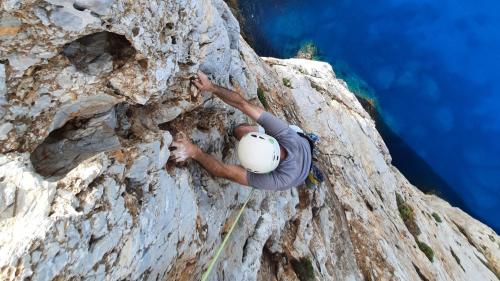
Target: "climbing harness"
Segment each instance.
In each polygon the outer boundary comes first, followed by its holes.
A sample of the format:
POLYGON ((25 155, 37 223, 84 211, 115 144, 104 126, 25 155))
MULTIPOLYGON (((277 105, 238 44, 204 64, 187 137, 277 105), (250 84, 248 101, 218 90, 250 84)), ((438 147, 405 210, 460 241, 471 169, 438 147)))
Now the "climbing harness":
POLYGON ((216 254, 215 255, 212 259, 207 270, 206 270, 202 276, 202 277, 201 281, 206 281, 208 278, 219 256, 225 247, 226 244, 241 216, 254 191, 254 189, 252 189, 249 195, 243 205, 239 211, 235 220, 231 226, 228 233, 225 236, 222 243, 217 250, 216 254))
POLYGON ((305 181, 307 187, 315 189, 317 189, 320 184, 324 181, 324 177, 323 174, 319 168, 313 163, 309 172, 308 176, 305 181))
POLYGON ((297 132, 300 136, 304 138, 309 142, 311 150, 311 167, 308 176, 305 181, 307 187, 310 188, 317 189, 320 184, 324 181, 324 176, 322 172, 314 163, 318 158, 320 154, 319 150, 316 146, 316 143, 320 141, 320 137, 313 133, 305 133, 297 132))

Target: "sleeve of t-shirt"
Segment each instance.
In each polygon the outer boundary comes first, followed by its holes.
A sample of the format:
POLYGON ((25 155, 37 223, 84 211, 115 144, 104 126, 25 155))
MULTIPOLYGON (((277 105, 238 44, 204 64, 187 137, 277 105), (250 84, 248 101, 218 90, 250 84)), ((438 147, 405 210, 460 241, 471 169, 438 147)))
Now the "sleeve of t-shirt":
POLYGON ((262 126, 265 130, 266 134, 267 134, 277 139, 279 143, 281 137, 282 138, 286 135, 289 128, 288 124, 284 121, 278 118, 272 114, 268 112, 263 112, 257 121, 258 124, 262 126))
POLYGON ((276 191, 283 190, 290 188, 290 178, 285 174, 275 171, 269 173, 261 174, 251 172, 247 171, 247 180, 249 185, 257 189, 268 190, 276 191))

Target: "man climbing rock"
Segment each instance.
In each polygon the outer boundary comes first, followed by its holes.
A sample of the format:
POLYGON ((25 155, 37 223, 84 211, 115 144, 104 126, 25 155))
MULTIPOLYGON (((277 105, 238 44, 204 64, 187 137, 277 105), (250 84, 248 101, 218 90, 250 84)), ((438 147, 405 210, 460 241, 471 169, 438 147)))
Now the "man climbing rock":
POLYGON ((283 190, 298 186, 304 182, 309 174, 311 166, 311 147, 308 140, 297 133, 298 127, 290 126, 285 122, 259 107, 252 104, 237 93, 228 89, 212 84, 204 73, 198 72, 192 82, 199 90, 211 92, 226 103, 240 110, 261 126, 252 126, 248 124, 241 124, 234 129, 234 135, 239 141, 237 152, 242 166, 225 164, 205 152, 185 138, 178 139, 172 143, 173 148, 172 157, 177 163, 192 158, 204 167, 213 176, 225 178, 243 185, 250 186, 258 189, 275 190, 283 190))

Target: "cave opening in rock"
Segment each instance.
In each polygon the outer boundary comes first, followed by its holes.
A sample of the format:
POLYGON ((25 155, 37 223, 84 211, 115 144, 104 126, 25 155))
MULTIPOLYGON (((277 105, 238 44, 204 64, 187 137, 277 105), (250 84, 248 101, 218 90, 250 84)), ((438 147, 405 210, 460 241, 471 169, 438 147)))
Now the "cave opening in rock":
POLYGON ((46 139, 35 149, 31 155, 31 161, 36 172, 45 177, 56 180, 64 176, 77 166, 83 161, 101 152, 117 149, 121 146, 115 131, 117 124, 115 109, 112 108, 105 112, 97 114, 89 118, 75 118, 65 123, 62 127, 52 131, 46 139))
POLYGON ((62 52, 78 70, 93 75, 100 75, 108 73, 121 67, 129 60, 135 57, 136 51, 125 36, 110 32, 104 31, 87 35, 65 45, 64 46, 62 52))

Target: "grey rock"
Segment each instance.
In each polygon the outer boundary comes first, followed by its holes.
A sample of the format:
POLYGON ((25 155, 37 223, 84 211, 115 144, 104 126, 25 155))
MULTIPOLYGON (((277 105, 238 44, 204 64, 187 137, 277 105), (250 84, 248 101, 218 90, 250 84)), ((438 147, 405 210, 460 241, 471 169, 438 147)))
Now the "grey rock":
POLYGON ((0 15, 0 28, 2 29, 2 33, 0 33, 0 40, 9 40, 15 37, 16 34, 19 30, 22 23, 20 19, 9 14, 5 13, 4 13, 0 15))
POLYGON ((49 132, 60 128, 70 120, 76 117, 83 119, 90 118, 93 116, 101 114, 110 110, 113 106, 117 104, 120 100, 112 96, 101 94, 80 99, 75 102, 71 102, 67 104, 62 106, 55 115, 52 122, 48 128, 49 132))
POLYGON ((33 9, 35 16, 46 26, 48 26, 50 23, 48 15, 46 10, 41 7, 37 6, 36 5, 33 9))
POLYGON ((75 14, 70 12, 63 8, 57 8, 51 12, 50 15, 50 21, 56 25, 61 27, 69 31, 78 31, 84 28, 84 24, 83 20, 79 17, 75 16, 75 14))
POLYGON ((0 105, 4 104, 5 102, 5 96, 7 92, 6 81, 5 65, 4 64, 0 64, 0 105))
POLYGON ((88 9, 97 14, 102 15, 108 15, 111 11, 111 5, 112 5, 114 1, 112 0, 77 0, 74 2, 74 6, 81 10, 88 9))
POLYGON ((13 128, 14 127, 12 123, 7 122, 0 125, 0 140, 7 140, 8 138, 8 134, 13 128))
POLYGON ((195 91, 189 81, 199 68, 206 71, 214 82, 237 90, 247 98, 257 100, 256 90, 261 87, 273 112, 282 119, 321 136, 319 164, 325 171, 327 182, 315 191, 301 187, 281 192, 255 191, 211 275, 211 280, 300 280, 304 266, 313 272, 316 280, 418 280, 423 276, 429 280, 496 280, 493 271, 499 272, 499 236, 491 229, 435 196, 425 195, 409 183, 391 163, 390 155, 372 120, 343 81, 338 79, 329 64, 305 60, 281 60, 258 57, 239 34, 239 26, 223 0, 113 1, 78 1, 52 0, 26 4, 10 0, 2 2, 1 7, 17 18, 10 25, 24 27, 0 44, 0 51, 10 65, 7 80, 4 67, 0 64, 0 101, 4 111, 0 126, 5 133, 0 145, 0 280, 199 280, 251 189, 209 175, 192 160, 179 166, 169 162, 169 145, 179 132, 183 132, 204 150, 229 163, 238 164, 231 127, 249 120, 242 113, 229 107, 209 94, 195 91), (414 238, 400 217, 395 197, 397 191, 413 209, 420 234, 414 238), (433 263, 417 248, 415 238, 428 244, 436 253, 433 263), (443 221, 438 224, 429 214, 438 212, 443 221), (293 89, 283 86, 283 77, 290 79, 293 89), (449 250, 460 258, 460 265, 449 250))
POLYGON ((91 24, 98 24, 99 20, 88 12, 83 12, 79 11, 72 6, 69 1, 65 2, 65 6, 58 6, 54 7, 49 16, 50 21, 55 25, 67 31, 74 32, 80 32, 84 30, 84 28, 91 24))
POLYGON ((21 72, 27 69, 31 66, 41 61, 37 58, 33 57, 30 55, 15 54, 10 56, 9 57, 9 65, 16 71, 21 72))
POLYGON ((114 129, 116 125, 116 121, 113 110, 102 116, 67 124, 61 128, 51 133, 48 137, 32 154, 31 159, 36 171, 45 177, 61 177, 67 173, 83 161, 101 152, 112 150, 119 148, 120 144, 119 140, 115 134, 114 129))

